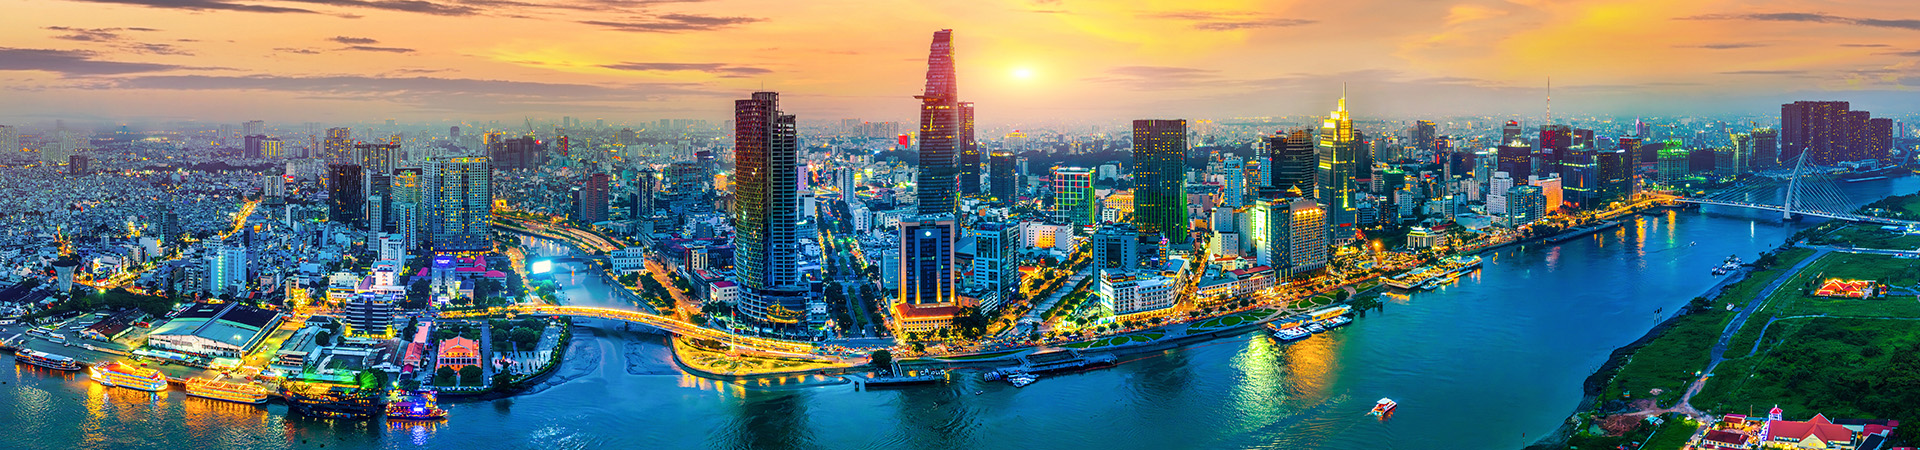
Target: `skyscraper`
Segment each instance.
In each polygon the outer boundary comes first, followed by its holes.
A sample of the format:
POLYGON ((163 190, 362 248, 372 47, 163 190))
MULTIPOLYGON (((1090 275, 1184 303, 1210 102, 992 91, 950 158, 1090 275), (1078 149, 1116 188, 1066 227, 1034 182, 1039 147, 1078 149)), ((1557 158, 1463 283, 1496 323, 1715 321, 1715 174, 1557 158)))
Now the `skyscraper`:
POLYGON ((982 163, 981 151, 975 139, 974 124, 974 104, 970 102, 960 102, 960 128, 958 137, 960 142, 959 181, 959 192, 963 195, 977 195, 982 193, 981 185, 982 163))
POLYGON ((897 298, 900 304, 918 306, 956 303, 956 272, 953 259, 957 231, 954 218, 946 215, 924 215, 901 221, 899 225, 901 243, 900 272, 902 278, 898 290, 897 298))
POLYGON ((428 209, 428 232, 434 252, 481 252, 493 249, 490 238, 492 196, 491 191, 491 166, 489 158, 482 156, 464 156, 432 159, 427 162, 423 175, 427 181, 423 197, 428 209))
POLYGON ((323 157, 329 160, 341 160, 349 157, 352 149, 352 142, 350 136, 350 129, 342 127, 337 127, 326 130, 323 147, 325 153, 323 157))
POLYGON ((1132 145, 1135 162, 1135 209, 1133 221, 1141 232, 1166 237, 1171 244, 1182 245, 1189 243, 1185 182, 1187 142, 1185 120, 1165 120, 1148 119, 1133 121, 1132 145))
POLYGON ((1755 128, 1750 133, 1752 149, 1750 160, 1752 170, 1765 170, 1779 167, 1779 146, 1778 131, 1770 128, 1755 128))
POLYGON ((1052 186, 1055 210, 1054 219, 1060 222, 1088 226, 1098 223, 1096 212, 1093 207, 1094 197, 1094 190, 1092 186, 1092 171, 1086 168, 1074 167, 1055 168, 1052 177, 1052 186))
POLYGON ((1808 164, 1828 165, 1840 162, 1870 159, 1885 160, 1889 159, 1892 128, 1891 119, 1872 119, 1869 112, 1849 110, 1849 102, 1831 101, 1800 101, 1782 105, 1779 159, 1783 165, 1791 165, 1805 151, 1808 164))
POLYGON ((14 152, 22 151, 24 149, 19 145, 18 132, 18 128, 8 126, 0 125, 0 156, 9 156, 14 152))
POLYGON ((1497 162, 1496 171, 1506 172, 1516 180, 1526 179, 1533 174, 1532 168, 1533 164, 1531 147, 1522 142, 1510 142, 1500 146, 1497 150, 1497 162))
POLYGON ((966 233, 973 237, 977 247, 972 262, 972 276, 971 285, 1000 293, 1002 297, 1015 292, 1018 288, 1020 273, 1016 270, 1021 237, 1020 228, 1016 223, 977 222, 966 233))
POLYGON ((1221 197, 1222 205, 1227 208, 1237 208, 1244 205, 1247 191, 1245 166, 1238 155, 1229 155, 1223 161, 1219 170, 1222 177, 1222 193, 1221 197))
POLYGON ((590 224, 606 221, 608 217, 608 195, 610 187, 610 175, 603 173, 596 173, 588 176, 578 192, 574 213, 575 219, 583 223, 590 224))
POLYGON ((1437 132, 1435 123, 1429 120, 1418 120, 1409 132, 1409 138, 1413 141, 1414 147, 1421 150, 1430 152, 1436 150, 1437 132))
POLYGON ((636 172, 633 181, 633 202, 630 208, 630 215, 635 218, 643 218, 651 216, 655 209, 655 195, 659 188, 659 176, 657 171, 649 167, 643 167, 636 172))
POLYGON ((545 143, 531 136, 516 138, 495 140, 488 144, 488 154, 501 170, 532 169, 545 164, 547 156, 545 143))
POLYGON ((1016 174, 1013 153, 1003 151, 990 153, 988 171, 989 172, 988 181, 991 196, 1001 202, 1011 203, 1016 200, 1019 187, 1019 178, 1016 174))
POLYGON ((328 217, 329 221, 342 223, 357 227, 363 222, 365 196, 362 184, 363 180, 362 167, 356 164, 331 164, 329 168, 327 184, 328 190, 328 217))
POLYGON ((798 270, 799 236, 796 224, 803 220, 798 201, 800 163, 796 140, 797 130, 794 116, 782 114, 778 107, 778 94, 773 92, 755 92, 750 99, 735 101, 736 212, 735 265, 743 289, 739 308, 750 325, 797 332, 805 318, 807 286, 798 270))
POLYGON ((1316 177, 1317 158, 1311 129, 1302 129, 1287 133, 1266 137, 1267 147, 1271 160, 1260 163, 1269 164, 1271 175, 1271 187, 1282 193, 1298 191, 1294 195, 1310 198, 1317 196, 1316 177))
POLYGON ((1320 231, 1326 229, 1324 208, 1311 199, 1295 197, 1286 200, 1287 213, 1285 226, 1287 233, 1285 239, 1288 250, 1285 267, 1280 269, 1280 275, 1288 277, 1308 276, 1323 271, 1329 260, 1329 245, 1326 234, 1320 231))
POLYGON ((919 139, 920 170, 917 177, 918 212, 923 215, 953 214, 956 210, 958 152, 965 143, 961 137, 962 113, 958 98, 950 29, 935 32, 931 46, 924 94, 916 97, 921 100, 919 139))
POLYGON ((1326 211, 1327 223, 1332 242, 1344 241, 1352 235, 1356 222, 1358 206, 1354 197, 1356 193, 1354 177, 1357 165, 1359 143, 1356 138, 1351 118, 1346 106, 1346 99, 1343 95, 1334 111, 1322 123, 1319 134, 1318 147, 1318 176, 1317 185, 1320 192, 1317 199, 1326 211))
POLYGON ((426 223, 426 211, 423 170, 416 167, 395 169, 391 182, 391 193, 390 204, 391 218, 387 220, 393 224, 392 229, 405 243, 405 248, 409 250, 417 249, 424 240, 425 235, 423 229, 426 223))

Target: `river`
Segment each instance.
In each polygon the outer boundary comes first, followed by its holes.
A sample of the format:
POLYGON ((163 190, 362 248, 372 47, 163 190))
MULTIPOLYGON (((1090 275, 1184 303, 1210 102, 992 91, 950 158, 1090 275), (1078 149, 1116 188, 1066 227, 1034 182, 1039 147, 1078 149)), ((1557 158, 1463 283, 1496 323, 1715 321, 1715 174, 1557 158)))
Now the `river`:
MULTIPOLYGON (((432 448, 453 450, 631 448, 807 449, 1070 448, 1123 449, 1243 448, 1406 449, 1516 449, 1552 430, 1579 404, 1581 381, 1603 362, 1610 351, 1643 335, 1660 318, 1718 282, 1708 271, 1731 253, 1750 260, 1814 221, 1782 224, 1775 214, 1710 208, 1645 215, 1616 230, 1562 244, 1514 247, 1489 255, 1483 269, 1453 285, 1388 303, 1345 328, 1281 347, 1254 333, 1135 358, 1115 368, 1048 378, 1021 390, 972 378, 944 386, 861 392, 847 385, 767 389, 707 380, 678 372, 658 336, 627 332, 615 323, 581 321, 597 330, 579 335, 599 358, 575 358, 567 364, 587 375, 533 394, 498 401, 450 404, 451 419, 435 426, 392 426, 378 422, 327 422, 288 416, 285 405, 241 406, 191 398, 178 391, 157 395, 103 388, 72 375, 55 375, 19 364, 0 377, 0 449, 432 448), (1398 399, 1401 410, 1387 422, 1364 415, 1374 399, 1398 399)), ((1920 177, 1842 184, 1841 189, 1858 202, 1920 190, 1920 177)))

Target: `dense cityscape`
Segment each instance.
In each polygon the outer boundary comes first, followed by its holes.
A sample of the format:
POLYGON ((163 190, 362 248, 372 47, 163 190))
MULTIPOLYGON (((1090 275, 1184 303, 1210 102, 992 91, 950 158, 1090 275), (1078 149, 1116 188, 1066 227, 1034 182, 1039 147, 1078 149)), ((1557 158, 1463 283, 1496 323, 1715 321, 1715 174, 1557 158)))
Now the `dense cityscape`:
MULTIPOLYGON (((385 119, 378 113, 327 122, 75 119, 24 113, 0 129, 0 206, 0 344, 18 363, 0 386, 0 448, 164 448, 202 439, 213 448, 684 448, 958 448, 1067 447, 1164 448, 1895 449, 1914 443, 1898 426, 1920 417, 1920 333, 1920 134, 1913 111, 1867 111, 1858 97, 1814 90, 1740 113, 1554 114, 1552 81, 1540 80, 1537 110, 1425 115, 1374 112, 1397 100, 1365 83, 1315 85, 1318 114, 1261 116, 1154 114, 1122 120, 987 121, 997 104, 970 96, 966 51, 993 31, 954 27, 914 33, 917 90, 870 117, 804 115, 829 97, 773 84, 703 98, 689 115, 525 114, 518 119, 385 119)), ((194 11, 268 6, 213 2, 194 11)), ((338 36, 337 43, 365 46, 378 40, 338 36)))

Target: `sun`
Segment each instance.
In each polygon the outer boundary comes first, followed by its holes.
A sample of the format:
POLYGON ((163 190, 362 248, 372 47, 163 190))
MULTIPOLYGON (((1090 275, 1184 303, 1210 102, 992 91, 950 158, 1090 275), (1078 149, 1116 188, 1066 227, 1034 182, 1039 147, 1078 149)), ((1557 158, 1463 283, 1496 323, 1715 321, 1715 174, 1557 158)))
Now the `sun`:
POLYGON ((1030 68, 1026 67, 1015 67, 1010 72, 1011 77, 1017 80, 1027 80, 1032 79, 1035 75, 1034 71, 1030 68))

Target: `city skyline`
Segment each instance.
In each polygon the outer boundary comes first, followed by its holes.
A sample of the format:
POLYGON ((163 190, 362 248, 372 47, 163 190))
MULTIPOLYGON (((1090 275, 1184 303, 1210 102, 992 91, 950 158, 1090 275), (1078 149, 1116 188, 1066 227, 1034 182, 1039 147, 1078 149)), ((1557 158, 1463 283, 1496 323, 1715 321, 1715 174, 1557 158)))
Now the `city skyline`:
POLYGON ((902 58, 924 45, 925 29, 958 29, 956 61, 984 128, 1049 120, 1121 120, 1134 117, 1317 115, 1341 82, 1351 84, 1355 106, 1374 115, 1544 114, 1547 78, 1553 78, 1562 115, 1758 113, 1791 98, 1853 101, 1860 109, 1911 114, 1917 49, 1908 47, 1920 8, 1888 0, 1850 5, 1723 1, 1671 5, 1631 1, 1399 3, 1200 2, 1169 6, 1043 0, 1008 1, 980 7, 850 2, 815 6, 752 2, 359 2, 74 0, 22 3, 13 10, 33 23, 0 32, 0 74, 14 87, 0 97, 13 106, 2 119, 17 122, 65 118, 76 123, 192 119, 210 120, 337 121, 375 116, 411 120, 516 119, 530 114, 644 119, 666 117, 725 118, 725 100, 756 90, 780 91, 793 98, 793 113, 807 117, 911 118, 918 58, 902 58))

